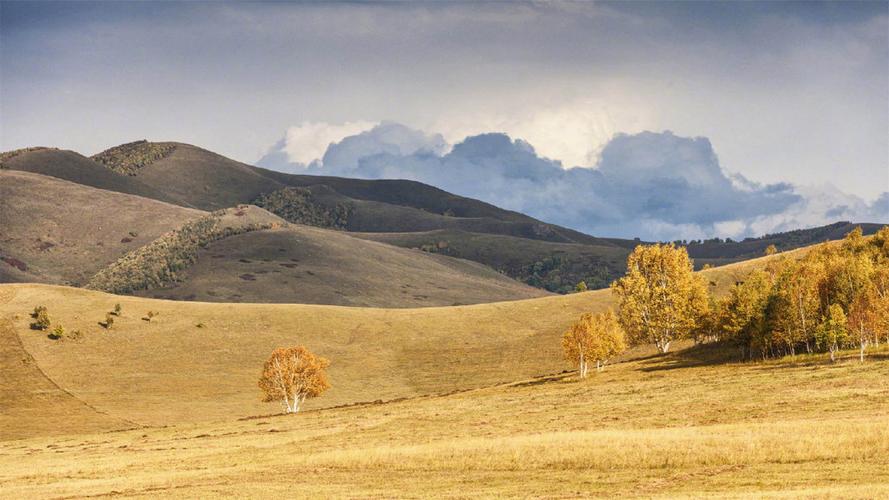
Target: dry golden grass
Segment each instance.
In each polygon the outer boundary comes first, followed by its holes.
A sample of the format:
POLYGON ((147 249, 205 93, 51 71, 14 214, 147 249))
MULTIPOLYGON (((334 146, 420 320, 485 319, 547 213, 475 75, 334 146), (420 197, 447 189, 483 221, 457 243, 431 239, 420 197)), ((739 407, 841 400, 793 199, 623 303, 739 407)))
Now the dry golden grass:
MULTIPOLYGON (((4 337, 20 339, 23 350, 54 384, 85 404, 120 421, 157 425, 214 420, 277 411, 276 406, 261 403, 256 383, 262 363, 274 348, 301 344, 332 361, 330 375, 333 388, 322 398, 307 403, 309 408, 450 392, 558 372, 568 368, 561 355, 560 335, 582 312, 598 312, 613 305, 609 290, 527 300, 465 306, 412 309, 383 309, 287 304, 241 304, 182 302, 118 296, 72 288, 25 284, 0 286, 0 317, 7 320, 4 337), (83 333, 79 340, 50 340, 44 332, 30 330, 28 313, 37 305, 47 305, 52 322, 83 333), (109 331, 98 325, 118 302, 124 309, 109 331), (143 320, 149 310, 160 313, 150 322, 143 320)), ((0 437, 24 437, 53 429, 64 434, 65 428, 52 425, 56 416, 48 411, 43 418, 50 422, 33 427, 42 431, 0 429, 0 437)), ((720 287, 736 279, 738 264, 705 272, 720 287)), ((6 385, 29 387, 28 375, 6 385)), ((72 416, 69 426, 78 431, 80 419, 72 416)))
MULTIPOLYGON (((393 310, 300 305, 185 303, 116 296, 76 289, 38 285, 0 285, 0 333, 5 344, 0 423, 0 496, 12 498, 96 496, 374 498, 576 497, 869 498, 889 496, 889 348, 883 346, 860 365, 852 354, 833 365, 820 355, 760 363, 731 363, 734 353, 714 346, 689 347, 662 357, 642 349, 584 382, 563 373, 557 336, 580 312, 600 310, 612 303, 608 291, 464 307, 393 310), (301 343, 331 360, 332 389, 297 416, 255 416, 279 411, 275 404, 261 405, 255 384, 262 361, 275 346, 301 343), (80 340, 51 341, 42 333, 27 329, 27 313, 37 304, 46 304, 53 319, 85 333, 80 340), (95 325, 118 301, 124 309, 109 332, 95 325), (408 399, 330 408, 340 404, 392 398, 408 399), (150 322, 141 319, 149 309, 161 312, 150 322), (31 360, 9 370, 11 359, 31 360)), ((740 270, 730 267, 707 272, 719 288, 740 270)))
POLYGON ((664 357, 649 357, 617 364, 583 382, 563 375, 439 396, 306 412, 302 414, 55 438, 38 438, 0 443, 0 482, 9 497, 131 496, 198 497, 220 496, 390 498, 525 496, 560 498, 599 496, 607 497, 832 498, 872 498, 889 495, 889 364, 885 348, 861 366, 853 357, 831 366, 819 357, 764 364, 697 364, 718 353, 711 348, 695 348, 664 357))

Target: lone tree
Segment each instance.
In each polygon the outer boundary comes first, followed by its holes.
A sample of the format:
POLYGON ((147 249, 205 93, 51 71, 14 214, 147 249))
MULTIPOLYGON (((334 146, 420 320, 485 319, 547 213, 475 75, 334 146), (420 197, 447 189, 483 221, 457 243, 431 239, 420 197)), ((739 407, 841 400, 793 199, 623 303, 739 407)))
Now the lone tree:
POLYGON ((578 366, 580 378, 586 378, 590 364, 595 361, 597 371, 601 371, 612 358, 626 350, 625 335, 613 311, 609 310, 607 312, 596 314, 586 313, 563 334, 562 345, 566 359, 578 366))
POLYGON ((700 318, 708 312, 709 304, 706 287, 703 279, 693 273, 693 266, 684 247, 678 248, 670 244, 638 245, 629 257, 626 275, 612 284, 612 289, 619 299, 620 309, 620 321, 632 344, 653 343, 661 353, 667 353, 673 341, 688 336, 700 318))
POLYGON ((269 402, 279 400, 283 403, 285 413, 297 413, 306 398, 316 397, 330 387, 324 369, 330 364, 327 359, 316 356, 302 346, 287 348, 279 348, 272 352, 271 356, 265 363, 259 384, 265 396, 264 401, 269 402))

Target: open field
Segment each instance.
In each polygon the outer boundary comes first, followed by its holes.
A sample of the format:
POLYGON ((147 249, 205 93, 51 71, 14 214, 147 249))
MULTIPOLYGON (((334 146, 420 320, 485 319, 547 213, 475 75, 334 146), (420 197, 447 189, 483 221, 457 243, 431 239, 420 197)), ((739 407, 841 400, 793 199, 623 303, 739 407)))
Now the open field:
MULTIPOLYGON (((332 360, 330 374, 333 387, 324 397, 308 402, 309 408, 444 393, 559 372, 569 367, 562 359, 559 336, 581 313, 601 311, 613 305, 610 290, 470 306, 409 309, 388 309, 287 304, 249 304, 184 302, 119 296, 80 289, 30 284, 0 285, 0 329, 10 345, 20 344, 23 367, 33 362, 62 391, 100 413, 113 417, 115 429, 121 421, 144 425, 168 425, 187 421, 196 422, 277 411, 276 405, 260 403, 256 381, 263 361, 275 347, 300 344, 332 360), (29 313, 38 305, 47 305, 52 322, 81 333, 80 339, 50 340, 46 333, 29 329, 29 313), (109 331, 98 325, 118 302, 123 311, 109 331), (160 314, 150 322, 143 319, 149 310, 160 314)), ((40 398, 29 411, 35 419, 47 421, 33 427, 61 434, 95 425, 87 410, 82 419, 72 416, 64 427, 52 426, 56 419, 50 398, 40 398)), ((719 267, 704 272, 718 294, 723 292, 747 270, 763 261, 719 267)), ((30 388, 34 370, 12 370, 6 383, 8 388, 30 388)), ((37 432, 4 426, 1 437, 26 437, 37 432)), ((14 390, 0 400, 19 396, 20 389, 14 390)))
MULTIPOLYGON (((0 480, 2 497, 70 498, 91 496, 178 497, 261 496, 375 498, 404 497, 564 497, 873 498, 889 495, 889 345, 873 349, 863 365, 851 351, 832 365, 823 354, 759 363, 737 363, 733 349, 680 342, 677 351, 659 357, 648 347, 636 348, 604 371, 580 382, 560 357, 559 335, 581 312, 598 311, 613 305, 609 290, 471 306, 410 309, 382 309, 288 304, 225 304, 156 300, 47 285, 0 285, 0 331, 2 370, 0 385, 0 480), (277 403, 261 403, 256 382, 262 362, 275 346, 301 344, 330 359, 331 389, 297 415, 279 416, 277 403), (82 333, 79 339, 50 340, 45 333, 28 329, 29 313, 36 304, 46 305, 53 320, 82 333), (123 311, 109 331, 96 324, 119 302, 123 311), (142 319, 150 309, 159 313, 150 321, 142 319)), ((772 257, 703 271, 717 294, 772 257)))
MULTIPOLYGON (((707 347, 617 364, 583 382, 568 376, 553 376, 439 396, 305 412, 294 416, 272 416, 238 420, 235 410, 226 421, 120 432, 10 441, 0 444, 0 480, 8 497, 162 496, 169 497, 263 496, 376 498, 437 496, 463 498, 510 496, 564 497, 874 498, 889 495, 889 356, 885 349, 862 365, 851 359, 829 366, 822 357, 767 363, 710 365, 708 361, 724 354, 707 347)), ((439 376, 445 377, 451 366, 442 363, 439 376)))

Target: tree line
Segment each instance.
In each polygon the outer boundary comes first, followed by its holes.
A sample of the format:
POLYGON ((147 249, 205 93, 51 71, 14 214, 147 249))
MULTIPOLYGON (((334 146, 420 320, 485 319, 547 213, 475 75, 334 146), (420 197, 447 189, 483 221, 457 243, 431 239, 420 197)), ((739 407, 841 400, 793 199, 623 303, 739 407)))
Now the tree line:
MULTIPOLYGON (((832 361, 840 349, 857 348, 862 362, 868 347, 889 341, 889 225, 869 238, 863 237, 860 228, 853 230, 840 243, 824 243, 811 249, 804 256, 781 255, 771 258, 762 268, 750 272, 744 280, 734 284, 726 296, 718 298, 709 292, 704 276, 693 273, 693 265, 685 248, 669 244, 639 245, 628 258, 626 275, 613 283, 611 288, 618 302, 618 311, 584 315, 563 334, 562 345, 565 357, 577 366, 581 377, 585 377, 592 362, 600 369, 629 346, 651 344, 665 354, 677 340, 691 338, 698 342, 717 341, 736 345, 743 359, 771 358, 805 353, 828 352, 832 361)), ((774 248, 765 253, 774 254, 774 248)))

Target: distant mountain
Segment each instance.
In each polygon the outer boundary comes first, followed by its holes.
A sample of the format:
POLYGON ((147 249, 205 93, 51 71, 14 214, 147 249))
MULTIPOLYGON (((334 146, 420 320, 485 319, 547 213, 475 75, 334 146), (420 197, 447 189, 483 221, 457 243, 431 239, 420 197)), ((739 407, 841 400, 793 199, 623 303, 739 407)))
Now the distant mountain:
MULTIPOLYGON (((105 150, 89 159, 70 152, 23 151, 3 164, 7 168, 35 171, 113 191, 127 192, 204 210, 215 210, 249 202, 265 208, 290 222, 351 232, 360 238, 441 255, 476 261, 510 277, 539 288, 562 293, 570 291, 582 280, 591 288, 602 288, 624 273, 626 256, 641 241, 591 236, 469 198, 458 196, 421 183, 404 180, 369 180, 287 174, 244 164, 198 147, 182 143, 137 141, 105 150), (65 164, 57 160, 61 152, 70 160, 65 164), (74 175, 73 171, 91 173, 74 175), (76 163, 77 168, 63 166, 76 163)), ((823 227, 799 230, 736 242, 727 240, 684 242, 697 266, 725 264, 760 256, 771 243, 783 251, 842 236, 858 224, 843 222, 823 227)), ((861 224, 866 235, 875 232, 879 224, 861 224)))
POLYGON ((259 207, 243 205, 210 213, 139 196, 105 190, 31 172, 4 169, 0 171, 0 282, 32 282, 84 286, 117 293, 211 302, 284 302, 389 307, 440 306, 521 299, 548 295, 542 290, 525 285, 478 263, 417 252, 352 237, 346 232, 290 224, 259 207))

